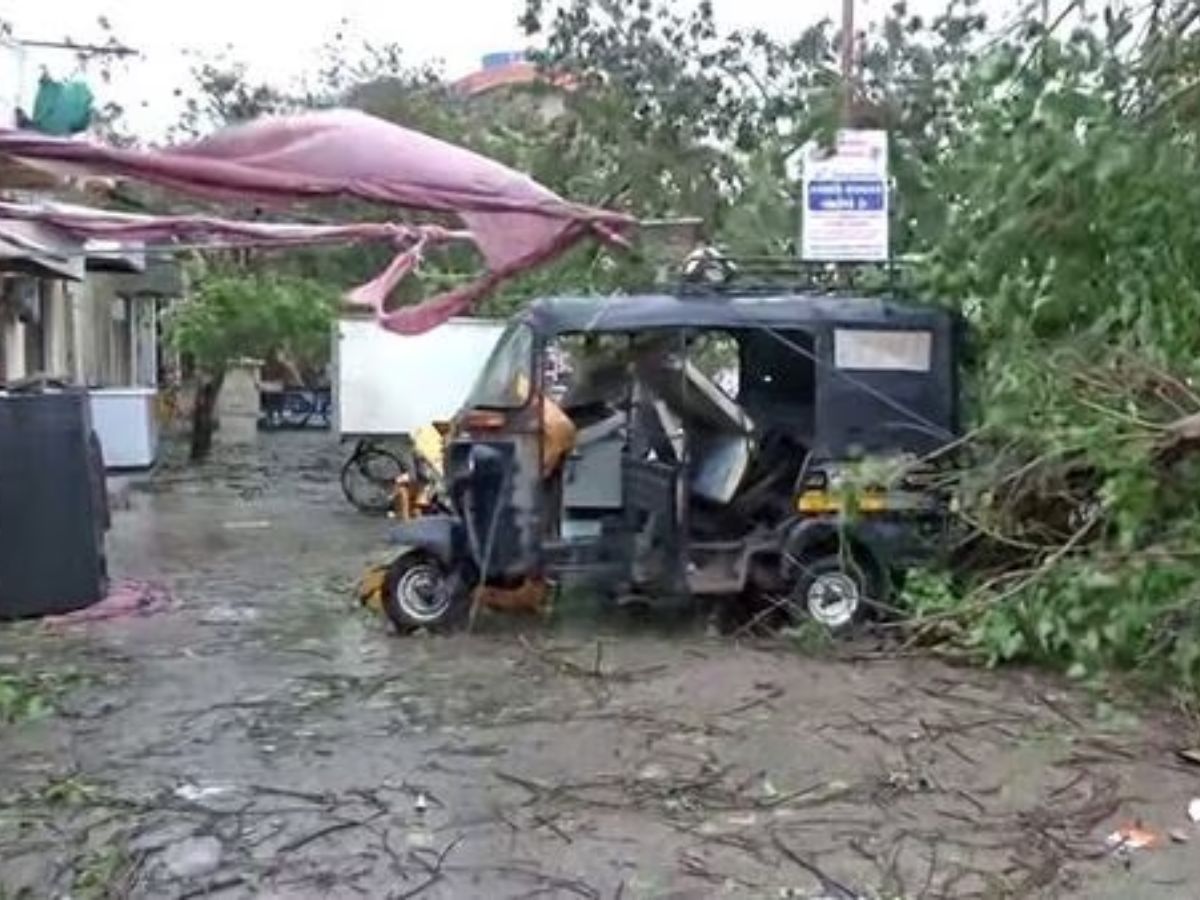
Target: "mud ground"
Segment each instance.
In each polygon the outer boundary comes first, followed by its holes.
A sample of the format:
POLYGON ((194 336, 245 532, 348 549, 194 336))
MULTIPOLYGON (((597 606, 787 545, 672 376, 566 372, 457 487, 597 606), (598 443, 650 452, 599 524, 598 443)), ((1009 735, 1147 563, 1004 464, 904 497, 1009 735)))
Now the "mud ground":
POLYGON ((0 630, 1 661, 38 671, 70 673, 74 685, 48 719, 0 728, 0 897, 462 897, 696 898, 711 897, 1200 897, 1200 828, 1187 820, 1187 803, 1200 793, 1200 770, 1175 759, 1189 734, 1164 711, 1109 702, 1033 673, 970 671, 925 658, 891 659, 872 653, 806 654, 784 640, 748 643, 709 637, 698 624, 615 625, 583 610, 559 610, 553 623, 485 620, 472 635, 401 639, 352 603, 350 587, 363 566, 381 552, 383 523, 358 516, 342 501, 335 481, 342 451, 328 436, 281 434, 194 471, 168 465, 117 509, 110 544, 115 577, 151 580, 170 592, 172 607, 149 617, 56 628, 26 622, 0 630), (1105 849, 1106 834, 1139 821, 1163 840, 1157 847, 1117 855, 1105 849))

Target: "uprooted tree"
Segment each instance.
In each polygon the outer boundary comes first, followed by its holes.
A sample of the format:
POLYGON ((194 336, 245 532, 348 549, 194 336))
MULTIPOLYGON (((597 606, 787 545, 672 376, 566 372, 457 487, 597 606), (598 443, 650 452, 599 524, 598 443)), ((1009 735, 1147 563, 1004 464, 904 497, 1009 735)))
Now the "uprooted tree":
MULTIPOLYGON (((990 659, 1037 659, 1082 672, 1113 666, 1170 672, 1189 690, 1200 684, 1200 484, 1190 452, 1199 444, 1196 348, 1200 343, 1200 259, 1196 223, 1200 206, 1200 14, 1194 4, 1109 4, 1093 17, 1075 0, 990 25, 969 0, 928 21, 909 13, 902 2, 860 38, 850 123, 889 130, 896 186, 895 251, 919 257, 910 282, 919 295, 956 306, 972 327, 975 351, 968 388, 975 432, 962 451, 966 533, 957 580, 921 579, 914 594, 915 637, 954 641, 990 659)), ((795 146, 834 127, 841 93, 834 30, 825 22, 785 44, 759 34, 717 36, 705 3, 690 17, 676 15, 671 4, 574 0, 546 20, 539 0, 529 0, 527 26, 546 33, 545 64, 593 78, 602 101, 621 111, 629 133, 645 133, 685 154, 697 142, 720 149, 723 165, 713 169, 718 236, 733 248, 753 248, 755 222, 794 224, 784 173, 795 146)))

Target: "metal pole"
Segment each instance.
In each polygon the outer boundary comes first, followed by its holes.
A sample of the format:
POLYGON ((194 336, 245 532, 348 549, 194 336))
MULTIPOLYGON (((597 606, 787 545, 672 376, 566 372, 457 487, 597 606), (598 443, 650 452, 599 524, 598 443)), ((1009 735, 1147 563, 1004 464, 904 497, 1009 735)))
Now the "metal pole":
POLYGON ((842 35, 841 58, 842 92, 842 125, 849 128, 852 124, 854 97, 855 56, 854 47, 854 0, 842 0, 842 35))
POLYGON ((119 45, 81 44, 69 41, 55 41, 16 39, 16 43, 23 47, 41 49, 61 50, 94 55, 130 56, 139 53, 136 49, 119 45))

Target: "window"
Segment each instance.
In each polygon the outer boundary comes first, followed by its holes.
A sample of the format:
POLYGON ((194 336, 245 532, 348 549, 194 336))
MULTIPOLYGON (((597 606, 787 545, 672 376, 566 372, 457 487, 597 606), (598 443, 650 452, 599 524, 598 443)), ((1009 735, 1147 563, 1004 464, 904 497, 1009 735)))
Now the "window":
POLYGON ((834 333, 834 358, 836 368, 850 370, 872 370, 918 372, 929 372, 931 368, 932 336, 930 332, 909 330, 899 331, 836 329, 834 333))
POLYGON ((532 384, 533 333, 526 324, 514 324, 506 331, 497 344, 468 397, 467 406, 472 407, 510 409, 522 407, 529 401, 532 384))
POLYGON ((558 402, 569 396, 576 405, 602 401, 612 401, 624 395, 628 384, 629 338, 626 334, 589 332, 560 335, 554 343, 547 347, 544 376, 548 394, 558 402))
POLYGON ((815 346, 812 336, 806 332, 797 330, 782 330, 778 331, 757 330, 745 332, 742 342, 742 391, 748 400, 764 403, 808 406, 812 404, 815 396, 815 346))

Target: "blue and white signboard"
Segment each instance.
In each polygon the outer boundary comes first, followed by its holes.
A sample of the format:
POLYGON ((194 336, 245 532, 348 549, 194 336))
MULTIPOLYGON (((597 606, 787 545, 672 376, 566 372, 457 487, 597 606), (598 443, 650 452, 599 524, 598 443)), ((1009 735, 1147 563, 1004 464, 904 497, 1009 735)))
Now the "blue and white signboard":
POLYGON ((887 132, 871 130, 842 130, 838 134, 835 148, 823 147, 814 142, 804 147, 802 180, 803 192, 802 255, 805 260, 825 262, 857 262, 886 261, 889 257, 889 226, 887 132))

